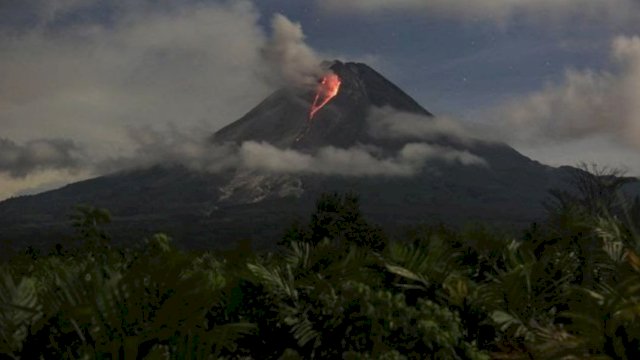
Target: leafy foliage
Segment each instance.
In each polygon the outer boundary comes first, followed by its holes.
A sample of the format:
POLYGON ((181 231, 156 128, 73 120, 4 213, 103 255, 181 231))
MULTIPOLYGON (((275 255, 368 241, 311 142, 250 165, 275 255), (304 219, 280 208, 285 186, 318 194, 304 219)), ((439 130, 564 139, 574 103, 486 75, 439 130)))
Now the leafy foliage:
POLYGON ((0 266, 0 358, 265 359, 635 359, 640 350, 640 238, 637 231, 640 207, 617 194, 625 182, 610 174, 578 172, 575 193, 554 192, 547 222, 532 225, 521 237, 478 226, 459 231, 442 226, 413 228, 402 240, 389 241, 380 228, 367 222, 360 212, 356 195, 327 194, 320 199, 309 223, 292 226, 276 252, 254 253, 246 242, 224 253, 179 251, 168 237, 160 233, 127 248, 114 248, 104 227, 111 220, 108 211, 82 206, 71 219, 82 245, 74 249, 57 249, 44 257, 33 248, 0 266))
POLYGON ((358 195, 352 194, 341 195, 334 193, 321 195, 316 204, 316 211, 312 214, 310 222, 306 227, 296 224, 285 234, 284 243, 302 241, 317 244, 325 239, 337 240, 378 251, 383 250, 388 240, 381 228, 368 223, 360 211, 358 195))

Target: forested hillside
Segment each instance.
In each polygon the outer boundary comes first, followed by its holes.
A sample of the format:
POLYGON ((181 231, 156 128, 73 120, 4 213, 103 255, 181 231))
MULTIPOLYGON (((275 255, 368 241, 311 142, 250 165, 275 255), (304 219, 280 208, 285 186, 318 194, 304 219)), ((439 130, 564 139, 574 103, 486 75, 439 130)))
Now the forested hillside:
POLYGON ((0 283, 0 358, 45 359, 341 359, 636 359, 640 349, 640 206, 637 199, 625 199, 618 190, 628 180, 602 173, 575 172, 573 192, 559 191, 550 193, 546 219, 516 234, 479 225, 456 229, 443 226, 416 226, 402 236, 392 238, 361 215, 356 194, 327 194, 318 199, 316 209, 308 222, 291 225, 275 251, 254 253, 249 242, 239 242, 235 249, 226 251, 184 251, 173 247, 171 239, 161 233, 125 247, 113 246, 112 239, 102 226, 110 221, 108 210, 80 207, 72 219, 80 247, 60 244, 46 254, 29 247, 1 265, 0 283))

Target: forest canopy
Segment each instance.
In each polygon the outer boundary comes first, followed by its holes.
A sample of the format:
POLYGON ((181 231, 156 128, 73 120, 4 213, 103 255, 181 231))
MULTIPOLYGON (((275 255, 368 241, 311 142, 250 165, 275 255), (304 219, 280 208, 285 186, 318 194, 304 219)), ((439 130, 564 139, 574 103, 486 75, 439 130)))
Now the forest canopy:
POLYGON ((248 242, 239 242, 234 249, 223 251, 190 251, 177 249, 170 238, 160 233, 127 247, 116 247, 102 226, 111 220, 107 210, 81 206, 71 218, 81 247, 71 247, 59 244, 46 254, 29 247, 0 266, 0 358, 238 359, 586 359, 633 359, 640 349, 640 202, 620 195, 620 189, 628 180, 615 173, 576 170, 573 191, 551 192, 546 219, 516 235, 479 225, 457 230, 446 226, 416 226, 402 236, 391 237, 361 214, 356 194, 324 194, 317 202, 316 210, 307 222, 292 224, 275 250, 256 252, 248 242))

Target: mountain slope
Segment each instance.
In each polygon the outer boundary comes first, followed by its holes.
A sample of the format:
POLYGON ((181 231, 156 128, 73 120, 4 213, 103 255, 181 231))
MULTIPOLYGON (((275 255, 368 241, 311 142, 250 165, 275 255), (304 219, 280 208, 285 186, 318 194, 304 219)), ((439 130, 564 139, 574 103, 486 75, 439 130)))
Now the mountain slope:
MULTIPOLYGON (((564 171, 546 166, 527 158, 505 144, 476 141, 461 141, 453 137, 445 136, 429 140, 433 144, 475 154, 485 160, 488 166, 469 166, 454 162, 434 161, 413 176, 398 177, 388 176, 350 177, 303 173, 295 174, 271 174, 241 169, 212 174, 179 167, 157 167, 122 172, 85 181, 40 194, 11 199, 0 203, 0 240, 10 240, 19 247, 39 241, 44 248, 68 235, 67 217, 75 204, 84 203, 110 209, 115 218, 110 230, 119 241, 136 240, 155 231, 162 231, 174 236, 186 247, 225 247, 240 238, 251 237, 260 247, 273 244, 295 216, 304 217, 311 211, 318 194, 329 191, 351 191, 360 193, 364 214, 392 229, 410 223, 439 221, 460 224, 473 220, 523 225, 543 215, 541 203, 550 187, 562 186, 564 171)), ((333 62, 330 69, 343 80, 338 94, 309 121, 309 108, 314 96, 314 89, 279 89, 241 118, 215 133, 211 141, 241 144, 247 141, 267 142, 280 148, 290 148, 309 154, 326 147, 348 148, 356 146, 373 146, 385 154, 393 154, 407 141, 402 139, 383 139, 370 135, 368 119, 373 109, 383 107, 420 116, 421 121, 433 121, 433 115, 400 89, 365 64, 333 62)))
POLYGON ((239 120, 221 129, 213 136, 213 140, 219 142, 231 141, 240 143, 247 140, 264 141, 280 147, 299 148, 313 148, 323 146, 349 147, 358 143, 371 143, 376 141, 368 135, 367 117, 372 108, 390 107, 399 111, 432 117, 431 113, 425 109, 403 91, 367 65, 358 63, 343 63, 336 60, 330 68, 342 81, 338 94, 322 110, 318 112, 311 122, 308 122, 310 103, 314 96, 314 89, 282 89, 277 91, 239 120), (299 135, 304 132, 310 123, 311 129, 300 141, 296 141, 299 135))

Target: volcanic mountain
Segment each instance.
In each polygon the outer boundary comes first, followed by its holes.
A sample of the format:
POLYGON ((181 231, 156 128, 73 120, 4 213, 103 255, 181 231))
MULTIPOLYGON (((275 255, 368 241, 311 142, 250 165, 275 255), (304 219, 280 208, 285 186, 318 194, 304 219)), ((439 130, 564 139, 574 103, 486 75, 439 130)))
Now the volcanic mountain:
MULTIPOLYGON (((77 203, 110 209, 114 219, 109 230, 117 241, 138 240, 155 232, 166 232, 185 247, 224 247, 241 238, 252 238, 257 246, 272 245, 294 218, 305 218, 312 210, 318 195, 324 192, 355 192, 360 195, 363 211, 370 219, 390 228, 421 222, 441 222, 459 224, 471 221, 525 225, 541 216, 548 189, 562 185, 565 170, 543 165, 524 156, 505 144, 458 138, 452 134, 441 133, 419 141, 425 149, 445 149, 451 154, 465 154, 482 162, 468 165, 459 157, 428 158, 429 165, 417 168, 414 173, 399 175, 347 175, 340 173, 305 171, 271 172, 247 168, 239 168, 213 173, 193 170, 183 166, 162 166, 124 171, 68 185, 62 188, 36 195, 16 197, 0 203, 0 241, 9 241, 16 247, 24 248, 25 244, 47 247, 69 235, 68 215, 77 203)), ((434 116, 399 88, 364 63, 331 63, 327 73, 337 75, 340 81, 339 92, 310 118, 310 108, 316 94, 316 88, 285 88, 278 90, 241 118, 213 134, 211 141, 240 147, 247 143, 264 144, 311 157, 323 149, 364 149, 380 159, 396 156, 412 141, 411 136, 381 136, 371 132, 371 115, 380 109, 414 116, 424 122, 435 121, 434 116)))
MULTIPOLYGON (((536 218, 542 211, 542 202, 549 188, 562 186, 565 171, 543 165, 524 156, 505 144, 459 138, 453 134, 433 133, 426 142, 431 144, 474 155, 486 162, 486 166, 470 166, 454 163, 435 163, 412 177, 357 177, 295 176, 307 195, 316 195, 320 192, 353 190, 361 195, 366 211, 378 221, 392 223, 434 220, 457 223, 472 219, 524 223, 536 218)), ((391 109, 394 113, 409 114, 425 122, 433 121, 434 116, 403 91, 367 65, 359 63, 344 63, 336 61, 330 68, 342 81, 339 93, 310 121, 305 121, 309 112, 309 102, 313 97, 313 90, 283 89, 277 91, 243 117, 214 134, 213 141, 242 143, 248 141, 266 142, 281 147, 311 152, 315 149, 328 146, 347 148, 359 145, 374 146, 385 154, 391 154, 415 139, 405 133, 404 137, 383 137, 371 135, 371 113, 381 109, 391 109)), ((246 196, 251 192, 244 189, 238 193, 246 196)))
POLYGON ((434 116, 403 91, 367 65, 356 63, 344 63, 336 61, 330 68, 341 79, 340 92, 308 122, 310 102, 314 97, 314 89, 280 89, 274 93, 243 117, 218 131, 214 136, 214 141, 226 141, 241 142, 249 140, 264 141, 277 146, 295 148, 311 148, 330 145, 344 148, 359 143, 371 143, 375 141, 368 134, 367 118, 372 108, 390 107, 398 111, 428 116, 434 116), (301 134, 305 135, 300 140, 296 141, 301 134), (306 127, 311 126, 312 130, 306 127))

